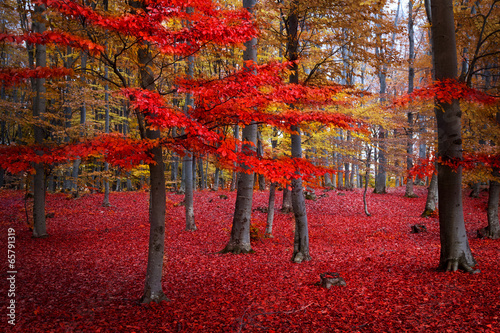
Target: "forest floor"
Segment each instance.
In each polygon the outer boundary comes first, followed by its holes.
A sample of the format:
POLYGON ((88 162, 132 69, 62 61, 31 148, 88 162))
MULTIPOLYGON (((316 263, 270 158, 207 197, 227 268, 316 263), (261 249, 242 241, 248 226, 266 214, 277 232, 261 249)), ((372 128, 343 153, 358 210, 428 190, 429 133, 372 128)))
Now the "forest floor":
MULTIPOLYGON (((293 247, 293 215, 276 212, 272 238, 262 238, 251 243, 255 253, 245 255, 217 254, 229 240, 235 192, 195 192, 196 233, 184 231, 184 206, 175 205, 183 200, 182 195, 168 194, 164 291, 171 301, 141 306, 138 301, 143 291, 147 259, 148 232, 148 192, 111 193, 111 207, 101 207, 103 194, 88 195, 74 200, 63 194, 47 195, 48 228, 49 238, 33 240, 26 224, 23 193, 7 190, 0 191, 0 226, 3 251, 6 256, 7 228, 15 228, 15 293, 16 309, 15 326, 8 325, 6 313, 1 314, 0 331, 27 332, 500 332, 500 240, 477 239, 476 230, 486 225, 487 193, 483 192, 479 199, 464 197, 464 211, 470 244, 481 274, 437 272, 436 268, 439 260, 439 228, 437 219, 419 217, 424 208, 426 189, 416 187, 417 199, 403 198, 404 188, 391 188, 386 195, 367 194, 371 217, 366 217, 363 211, 361 190, 326 192, 327 196, 307 203, 312 261, 299 264, 290 263, 293 247), (338 272, 348 286, 335 286, 328 290, 315 285, 323 272, 338 272), (410 226, 417 223, 426 225, 427 233, 410 234, 410 226)), ((264 235, 266 214, 254 209, 252 222, 264 235)), ((268 192, 255 192, 253 209, 267 205, 268 192)), ((7 262, 4 257, 1 267, 2 286, 6 286, 7 262)), ((6 311, 7 288, 2 288, 2 311, 6 311)), ((281 206, 281 192, 277 192, 277 207, 281 206)))

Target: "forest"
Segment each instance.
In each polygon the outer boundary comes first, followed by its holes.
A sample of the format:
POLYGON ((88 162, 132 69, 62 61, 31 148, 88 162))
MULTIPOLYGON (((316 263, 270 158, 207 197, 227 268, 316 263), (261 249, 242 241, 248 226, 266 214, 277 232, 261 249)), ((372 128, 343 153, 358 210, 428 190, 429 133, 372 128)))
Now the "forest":
POLYGON ((500 1, 406 0, 355 1, 323 0, 136 0, 111 2, 87 0, 5 0, 1 2, 0 195, 0 229, 5 256, 2 267, 5 299, 0 327, 17 332, 491 332, 499 330, 500 288, 498 281, 500 173, 500 39, 500 1))

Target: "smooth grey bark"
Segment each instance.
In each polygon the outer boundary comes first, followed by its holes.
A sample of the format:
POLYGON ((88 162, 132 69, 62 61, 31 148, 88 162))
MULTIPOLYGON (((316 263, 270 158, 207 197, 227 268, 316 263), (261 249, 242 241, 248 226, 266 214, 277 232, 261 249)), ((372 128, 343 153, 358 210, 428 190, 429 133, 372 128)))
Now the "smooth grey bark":
MULTIPOLYGON (((77 158, 73 163, 71 175, 72 179, 72 186, 71 190, 74 191, 74 195, 78 195, 78 180, 79 168, 81 164, 81 159, 77 158)), ((86 105, 84 99, 80 108, 80 117, 81 135, 83 136, 84 132, 84 128, 86 121, 86 105)), ((81 54, 81 69, 83 74, 87 73, 86 72, 87 54, 83 52, 81 54)), ((81 81, 83 84, 86 78, 82 74, 81 81)))
MULTIPOLYGON (((432 176, 431 179, 428 189, 427 197, 425 206, 424 211, 421 216, 426 217, 431 215, 436 211, 438 200, 438 179, 436 171, 432 176)), ((437 170, 437 165, 436 168, 437 170)))
MULTIPOLYGON (((230 187, 230 191, 232 191, 236 190, 237 186, 237 180, 238 174, 235 170, 234 172, 233 170, 232 175, 230 187)), ((239 139, 239 125, 235 125, 233 129, 233 135, 236 141, 237 140, 239 139)), ((238 150, 238 146, 236 144, 235 146, 235 152, 239 151, 238 150)))
MULTIPOLYGON (((300 176, 292 180, 292 204, 295 220, 294 248, 291 260, 295 263, 299 263, 311 260, 309 249, 309 240, 307 214, 300 170, 296 173, 300 176)), ((290 61, 294 61, 298 60, 298 54, 299 38, 298 29, 299 19, 298 15, 299 5, 299 0, 291 0, 290 5, 290 11, 286 22, 285 22, 287 34, 287 56, 290 61)), ((291 126, 291 152, 292 158, 302 158, 302 149, 300 128, 297 126, 291 126)), ((299 84, 298 65, 296 61, 292 66, 289 78, 289 82, 293 84, 299 84)))
POLYGON ((213 189, 214 191, 218 191, 219 189, 220 170, 217 166, 214 173, 214 182, 213 189))
MULTIPOLYGON (((267 237, 272 237, 272 229, 274 220, 275 206, 275 196, 277 184, 276 182, 272 182, 270 186, 267 216, 265 233, 267 237)), ((277 146, 277 140, 274 139, 278 134, 277 129, 273 126, 273 138, 271 141, 272 152, 273 154, 273 158, 275 158, 275 150, 277 146)))
POLYGON ((367 156, 365 164, 365 181, 363 195, 363 201, 364 211, 367 216, 371 216, 371 215, 368 210, 368 206, 366 196, 369 182, 370 164, 371 155, 372 149, 368 148, 367 156))
MULTIPOLYGON (((102 205, 103 207, 107 207, 111 206, 109 198, 110 187, 109 182, 109 166, 108 162, 104 162, 104 171, 105 175, 104 180, 104 197, 102 205)), ((108 134, 110 133, 110 115, 109 110, 110 112, 109 105, 109 86, 106 82, 105 87, 105 96, 104 94, 105 102, 105 133, 108 134)), ((106 80, 108 77, 108 68, 105 64, 105 74, 104 76, 106 80)))
MULTIPOLYGON (((240 172, 238 176, 237 192, 230 239, 230 240, 221 253, 234 253, 236 254, 253 252, 250 243, 250 230, 251 212, 253 196, 254 173, 250 171, 250 169, 244 165, 241 166, 250 173, 240 172)), ((242 147, 242 153, 250 154, 255 153, 255 148, 257 129, 257 125, 254 123, 244 127, 242 131, 242 140, 251 142, 255 145, 245 144, 242 147)))
POLYGON ((268 207, 266 225, 265 233, 267 237, 272 237, 272 231, 274 219, 275 205, 275 197, 277 183, 273 182, 272 182, 270 186, 269 196, 268 203, 268 207))
MULTIPOLYGON (((419 197, 414 193, 413 186, 413 177, 409 173, 413 166, 413 130, 414 116, 411 110, 407 113, 408 123, 408 127, 407 134, 408 138, 407 147, 407 173, 408 171, 405 193, 404 197, 413 198, 419 197)), ((414 62, 415 58, 414 43, 414 32, 413 9, 413 0, 408 0, 408 27, 409 49, 409 56, 408 77, 408 94, 412 93, 414 89, 414 79, 415 75, 414 62)))
MULTIPOLYGON (((488 202, 487 211, 488 225, 482 229, 478 230, 478 236, 483 237, 494 239, 500 239, 500 228, 498 210, 500 194, 500 182, 494 180, 490 180, 488 202)), ((496 178, 500 177, 500 172, 496 167, 491 174, 496 178)))
MULTIPOLYGON (((46 186, 45 169, 43 163, 34 163, 35 173, 33 179, 34 200, 33 213, 33 218, 34 222, 33 229, 33 237, 38 238, 47 237, 45 211, 45 202, 46 186)), ((46 111, 46 96, 45 79, 41 78, 35 78, 35 96, 33 102, 33 116, 36 121, 40 121, 46 111)), ((46 29, 45 23, 46 17, 44 13, 46 9, 45 5, 35 5, 33 21, 33 32, 38 33, 43 33, 46 29)), ((46 67, 46 45, 37 44, 35 50, 35 55, 36 67, 46 67)), ((39 145, 43 143, 46 134, 44 129, 40 125, 34 124, 34 135, 35 143, 39 145)), ((37 152, 37 154, 42 154, 42 152, 37 152)))
MULTIPOLYGON (((439 267, 445 271, 454 271, 461 269, 470 272, 474 272, 473 267, 477 264, 470 249, 464 222, 462 202, 462 167, 454 168, 444 164, 438 163, 438 182, 440 237, 441 247, 439 267)), ((457 62, 453 5, 452 0, 431 1, 431 3, 433 66, 436 80, 451 79, 457 79, 457 62)), ((462 159, 461 118, 461 112, 458 100, 454 100, 450 103, 437 102, 435 109, 438 133, 438 152, 437 157, 444 161, 462 159)))
POLYGON ((293 208, 292 207, 292 200, 291 191, 288 184, 286 184, 283 188, 282 206, 280 210, 283 213, 288 213, 292 212, 293 208))
MULTIPOLYGON (((260 128, 258 128, 257 135, 257 155, 260 159, 264 156, 264 149, 262 141, 264 141, 263 140, 260 128)), ((264 191, 266 187, 265 182, 265 176, 262 174, 257 174, 257 182, 258 180, 259 191, 264 191)))
POLYGON ((199 181, 199 186, 198 184, 199 189, 206 189, 206 178, 203 166, 203 160, 201 156, 200 156, 197 161, 198 161, 198 165, 199 181))
MULTIPOLYGON (((185 230, 189 231, 193 231, 197 230, 194 214, 194 181, 193 172, 195 168, 193 169, 194 156, 192 152, 186 150, 183 160, 183 170, 182 168, 184 184, 184 199, 185 215, 186 225, 185 230)), ((185 100, 184 113, 188 116, 189 108, 194 107, 194 102, 191 93, 187 93, 185 100)), ((194 56, 189 54, 187 61, 188 66, 187 69, 187 76, 191 78, 193 77, 194 65, 194 56)), ((186 12, 190 13, 194 10, 189 6, 186 12)))
MULTIPOLYGON (((383 194, 387 193, 386 190, 386 178, 387 180, 386 171, 386 159, 384 149, 385 151, 385 131, 381 126, 379 129, 379 136, 378 134, 379 139, 378 160, 378 166, 376 175, 375 180, 375 186, 374 193, 379 194, 383 194)), ((384 85, 384 92, 385 90, 385 83, 384 85)), ((385 77, 384 80, 385 82, 385 77)))
MULTIPOLYGON (((164 300, 168 300, 163 291, 162 283, 165 240, 166 195, 164 166, 162 150, 161 146, 156 146, 149 151, 155 163, 149 163, 150 177, 150 210, 149 219, 150 227, 148 253, 148 259, 145 282, 144 292, 140 303, 160 302, 164 300)), ((151 90, 156 90, 154 77, 150 65, 153 60, 152 53, 147 42, 145 42, 137 52, 139 69, 139 77, 141 88, 151 90)), ((161 138, 160 130, 152 130, 148 129, 147 119, 143 122, 142 116, 138 115, 139 119, 138 123, 146 126, 140 126, 140 131, 141 137, 154 140, 161 138)), ((130 3, 133 8, 139 8, 146 10, 146 3, 133 1, 130 3)))
MULTIPOLYGON (((249 167, 243 164, 242 167, 248 172, 240 172, 238 176, 236 200, 231 232, 230 240, 221 253, 248 253, 253 252, 250 242, 250 230, 251 212, 253 197, 254 174, 249 167)), ((257 124, 253 122, 242 129, 242 140, 250 142, 253 144, 243 144, 241 153, 250 155, 255 154, 257 139, 257 124)), ((244 43, 245 49, 243 53, 243 60, 257 63, 257 38, 254 38, 244 43)), ((256 0, 243 0, 243 6, 253 15, 256 0)), ((245 66, 246 70, 250 70, 245 66)))

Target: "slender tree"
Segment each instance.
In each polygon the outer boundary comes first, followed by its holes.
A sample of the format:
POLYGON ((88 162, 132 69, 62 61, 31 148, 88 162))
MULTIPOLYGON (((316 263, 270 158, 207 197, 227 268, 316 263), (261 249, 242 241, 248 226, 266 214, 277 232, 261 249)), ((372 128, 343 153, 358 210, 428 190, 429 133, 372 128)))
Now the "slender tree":
MULTIPOLYGON (((408 93, 410 94, 413 92, 414 86, 415 69, 414 66, 415 55, 414 46, 414 31, 413 8, 413 0, 408 0, 408 36, 409 40, 408 71, 408 93)), ((413 133, 414 115, 411 110, 407 113, 408 125, 407 134, 408 138, 407 147, 407 169, 408 173, 412 168, 413 166, 413 133)), ((408 174, 407 179, 405 193, 405 197, 413 198, 417 197, 413 190, 413 177, 408 174)))
MULTIPOLYGON (((252 252, 250 241, 250 232, 251 212, 253 197, 254 174, 248 167, 242 166, 247 172, 240 172, 237 178, 237 191, 235 207, 233 219, 230 239, 228 243, 221 253, 248 253, 252 252)), ((257 141, 257 124, 253 120, 252 123, 245 126, 242 130, 242 141, 247 142, 242 145, 242 152, 248 154, 254 154, 257 141)), ((254 38, 244 43, 245 49, 243 55, 243 60, 257 63, 257 39, 254 38)), ((243 7, 247 9, 252 14, 257 0, 243 0, 243 7)))
MULTIPOLYGON (((34 194, 33 219, 34 219, 33 233, 33 237, 37 238, 48 236, 46 229, 45 206, 45 196, 46 188, 45 169, 43 163, 34 163, 34 167, 35 171, 33 184, 34 194)), ((35 96, 33 102, 33 115, 35 120, 34 133, 35 143, 41 145, 45 138, 46 133, 41 124, 41 120, 46 110, 46 91, 44 78, 35 78, 35 96)), ((46 27, 45 23, 46 17, 45 15, 46 5, 35 5, 33 21, 33 32, 38 33, 42 33, 46 31, 46 27)), ((46 67, 46 46, 41 44, 37 44, 35 50, 35 55, 36 67, 46 67)))
MULTIPOLYGON (((309 240, 307 214, 306 209, 302 183, 302 179, 299 177, 292 180, 292 203, 295 221, 294 250, 292 256, 292 262, 298 263, 311 260, 309 252, 309 240)), ((299 76, 297 60, 298 60, 299 34, 299 0, 291 0, 288 15, 285 24, 287 36, 287 56, 290 61, 294 61, 289 79, 290 84, 299 84, 299 76)), ((295 158, 302 158, 302 146, 300 130, 299 126, 292 126, 291 143, 291 155, 295 158)))

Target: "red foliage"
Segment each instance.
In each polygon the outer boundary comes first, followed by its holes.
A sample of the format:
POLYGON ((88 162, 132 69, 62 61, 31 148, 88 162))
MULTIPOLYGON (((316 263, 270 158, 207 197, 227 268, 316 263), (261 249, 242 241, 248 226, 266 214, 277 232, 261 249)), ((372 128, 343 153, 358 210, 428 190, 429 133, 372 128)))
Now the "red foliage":
MULTIPOLYGON (((0 229, 5 237, 8 226, 16 229, 16 326, 7 325, 5 319, 0 325, 0 330, 23 332, 236 332, 387 332, 495 332, 500 324, 500 290, 498 277, 499 241, 475 239, 475 230, 486 225, 486 194, 477 199, 464 197, 464 211, 471 249, 479 262, 480 274, 435 272, 439 257, 439 226, 437 220, 419 218, 425 199, 425 190, 416 187, 417 199, 403 198, 404 187, 383 196, 368 194, 371 217, 365 217, 362 208, 362 193, 358 190, 339 196, 333 191, 316 202, 308 201, 312 262, 291 264, 294 225, 292 215, 276 213, 272 238, 257 239, 252 247, 257 253, 246 255, 219 255, 229 236, 235 192, 224 192, 230 199, 219 199, 220 192, 195 192, 195 207, 198 232, 185 232, 184 207, 174 205, 184 199, 182 195, 168 194, 164 290, 171 301, 141 306, 137 302, 143 291, 148 241, 148 193, 111 193, 112 207, 101 207, 102 194, 88 195, 78 199, 69 199, 63 194, 47 195, 48 212, 55 215, 48 220, 49 239, 32 239, 25 220, 23 192, 0 191, 0 229), (348 286, 324 289, 315 285, 323 272, 338 272, 348 286), (427 233, 410 234, 410 226, 417 223, 427 225, 427 233)), ((255 192, 252 222, 263 234, 266 215, 254 209, 267 204, 267 192, 255 192)), ((7 272, 5 259, 0 269, 7 272)), ((276 201, 281 202, 280 191, 276 201)))
POLYGON ((185 55, 195 52, 208 43, 222 44, 226 45, 244 42, 256 35, 257 31, 247 10, 223 10, 215 8, 211 1, 192 1, 170 0, 148 1, 147 13, 130 13, 118 17, 97 12, 90 7, 81 5, 73 1, 47 0, 37 0, 36 2, 44 4, 66 16, 74 19, 84 17, 88 23, 129 36, 153 43, 164 53, 181 55, 185 55), (190 28, 184 28, 177 30, 166 29, 164 24, 174 19, 190 22, 190 28), (185 10, 186 6, 193 8, 194 12, 189 14, 185 10))
POLYGON ((27 171, 31 172, 33 169, 33 163, 43 163, 47 165, 55 165, 72 161, 80 158, 84 160, 91 157, 105 158, 107 162, 124 169, 129 169, 141 163, 152 163, 154 162, 146 152, 157 143, 147 140, 135 140, 130 138, 126 138, 118 134, 109 134, 96 137, 91 140, 85 140, 80 142, 61 145, 52 145, 48 144, 40 146, 39 145, 19 146, 15 145, 7 146, 0 146, 0 167, 11 173, 17 173, 23 171, 27 171))
POLYGON ((33 69, 23 68, 0 68, 0 77, 1 85, 6 86, 14 85, 27 79, 32 78, 42 78, 57 77, 61 77, 73 74, 73 70, 68 68, 60 67, 38 67, 33 69))
POLYGON ((485 105, 491 105, 498 103, 498 99, 483 92, 466 86, 466 84, 453 79, 446 79, 441 81, 437 81, 433 84, 429 86, 414 90, 411 94, 407 94, 397 98, 392 102, 396 106, 404 106, 414 100, 435 100, 442 103, 451 103, 453 99, 468 101, 485 105))
POLYGON ((43 33, 26 33, 22 35, 18 35, 0 34, 0 42, 7 42, 20 44, 25 42, 33 44, 54 44, 70 46, 70 47, 77 48, 87 51, 92 54, 97 54, 104 51, 104 47, 82 38, 72 35, 65 32, 52 30, 53 31, 46 31, 43 33))

